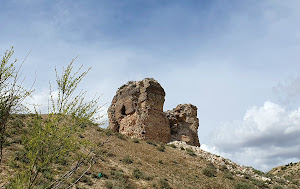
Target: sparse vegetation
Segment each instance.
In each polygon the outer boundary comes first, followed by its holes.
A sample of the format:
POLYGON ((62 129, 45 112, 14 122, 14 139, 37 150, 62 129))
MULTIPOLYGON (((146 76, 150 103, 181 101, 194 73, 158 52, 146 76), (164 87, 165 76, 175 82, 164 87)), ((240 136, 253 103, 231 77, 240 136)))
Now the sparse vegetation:
POLYGON ((165 152, 165 148, 166 149, 164 145, 162 143, 157 149, 159 150, 157 151, 164 152, 165 152))
POLYGON ((159 184, 160 188, 165 189, 171 189, 171 188, 168 182, 168 179, 164 178, 163 178, 159 180, 159 184))
POLYGON ((189 148, 186 149, 188 155, 192 156, 196 156, 195 152, 193 150, 189 148))
POLYGON ((135 143, 140 143, 140 140, 136 138, 134 138, 133 141, 135 143))
POLYGON ((255 188, 252 184, 243 182, 240 182, 236 184, 235 189, 254 189, 255 188))
POLYGON ((170 144, 169 146, 173 148, 177 148, 178 147, 174 144, 170 144))
POLYGON ((12 114, 17 112, 26 110, 26 108, 23 104, 23 101, 32 94, 33 90, 31 89, 25 89, 22 85, 22 81, 20 79, 21 74, 20 69, 26 58, 23 62, 20 67, 16 67, 17 59, 11 61, 14 51, 13 46, 11 49, 5 52, 0 63, 0 165, 3 158, 3 147, 9 145, 6 140, 7 136, 6 135, 7 123, 12 114))
POLYGON ((205 167, 207 168, 204 168, 202 172, 205 176, 210 177, 215 177, 216 175, 215 176, 216 172, 216 169, 212 163, 210 163, 210 164, 205 167))
POLYGON ((158 146, 157 145, 155 142, 148 140, 147 139, 146 143, 154 146, 158 146))
POLYGON ((125 164, 132 164, 133 162, 133 160, 130 156, 126 155, 128 156, 124 156, 124 157, 121 161, 125 164))

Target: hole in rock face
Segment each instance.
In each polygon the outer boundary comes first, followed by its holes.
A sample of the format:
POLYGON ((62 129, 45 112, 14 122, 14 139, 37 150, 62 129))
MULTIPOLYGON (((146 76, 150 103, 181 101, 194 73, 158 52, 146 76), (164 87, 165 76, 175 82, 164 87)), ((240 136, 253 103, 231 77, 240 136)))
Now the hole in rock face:
POLYGON ((121 109, 121 114, 126 116, 126 112, 125 114, 126 110, 124 104, 121 109))

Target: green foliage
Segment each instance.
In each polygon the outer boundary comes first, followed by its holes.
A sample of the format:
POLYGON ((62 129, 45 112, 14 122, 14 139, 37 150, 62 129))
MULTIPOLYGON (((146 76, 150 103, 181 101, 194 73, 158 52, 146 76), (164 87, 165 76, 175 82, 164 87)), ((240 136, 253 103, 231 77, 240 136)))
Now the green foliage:
POLYGON ((160 188, 165 189, 171 189, 171 187, 168 182, 168 179, 164 178, 159 180, 159 184, 160 188))
POLYGON ((242 182, 240 182, 235 185, 235 189, 253 189, 256 187, 252 185, 253 184, 242 182))
POLYGON ((192 156, 196 156, 195 152, 191 149, 189 148, 186 149, 186 150, 189 155, 192 156))
POLYGON ((233 179, 233 175, 230 171, 227 171, 224 173, 224 177, 228 179, 233 180, 234 178, 233 179))
POLYGON ((125 164, 132 164, 133 163, 133 159, 129 156, 124 156, 124 157, 121 161, 125 164))
POLYGON ((140 143, 140 140, 136 138, 134 138, 133 141, 135 143, 140 143))
POLYGON ((30 96, 33 91, 32 89, 27 90, 22 86, 22 82, 19 81, 21 76, 20 69, 26 58, 22 63, 20 67, 16 67, 17 60, 10 61, 14 53, 13 46, 11 49, 5 52, 0 63, 0 165, 2 161, 2 156, 3 146, 6 142, 6 138, 5 134, 6 134, 7 123, 12 113, 26 110, 27 108, 21 103, 29 96, 30 96))
POLYGON ((265 173, 259 170, 255 169, 253 169, 253 172, 256 174, 260 175, 264 175, 265 173))
POLYGON ((144 178, 144 173, 142 172, 137 168, 133 170, 132 176, 137 179, 141 179, 144 178))
POLYGON ((106 188, 121 189, 132 189, 137 188, 132 184, 131 184, 126 175, 125 176, 123 170, 119 170, 113 169, 111 171, 111 176, 114 181, 114 182, 107 181, 105 184, 106 184, 106 188))
POLYGON ((283 187, 279 185, 276 185, 272 188, 275 189, 283 189, 283 187))
POLYGON ((80 181, 85 183, 90 186, 92 186, 94 184, 91 179, 91 178, 85 175, 80 179, 80 181))
POLYGON ((157 144, 156 144, 152 141, 151 140, 147 140, 146 143, 154 146, 157 146, 157 144))
POLYGON ((162 143, 157 149, 158 149, 158 151, 164 152, 165 151, 165 147, 162 143))
POLYGON ((213 164, 210 164, 208 165, 204 168, 202 172, 205 176, 210 177, 215 177, 216 175, 215 176, 216 172, 216 169, 213 164))
POLYGON ((161 164, 163 164, 163 161, 161 160, 157 161, 161 164))
POLYGON ((55 100, 51 85, 50 86, 50 92, 52 107, 50 108, 51 112, 57 114, 70 115, 82 124, 82 122, 92 121, 96 121, 101 117, 95 117, 101 108, 98 103, 100 96, 96 97, 89 101, 85 100, 86 91, 81 91, 77 94, 74 94, 78 87, 78 85, 90 70, 91 68, 81 73, 82 65, 78 70, 73 73, 73 64, 75 60, 74 58, 69 65, 65 69, 64 67, 61 76, 60 76, 56 68, 55 70, 56 74, 56 79, 57 89, 58 93, 57 100, 55 100))
POLYGON ((119 139, 123 140, 126 140, 126 136, 118 132, 115 134, 119 139))
MULTIPOLYGON (((97 104, 98 102, 98 98, 85 102, 85 92, 80 92, 77 96, 74 93, 79 83, 88 72, 79 73, 80 69, 74 73, 72 73, 73 65, 72 67, 73 61, 63 71, 62 76, 59 76, 56 69, 56 74, 58 90, 58 97, 56 102, 54 99, 52 90, 50 85, 50 91, 52 107, 48 107, 50 111, 46 120, 44 122, 37 112, 32 119, 32 123, 28 125, 28 132, 24 134, 23 141, 24 148, 19 152, 23 155, 21 159, 14 159, 20 162, 20 166, 21 168, 15 177, 11 180, 11 184, 26 188, 31 188, 38 187, 45 188, 50 184, 54 176, 60 173, 59 170, 51 169, 54 164, 58 164, 65 165, 74 160, 67 159, 69 158, 71 153, 75 153, 79 160, 84 157, 83 153, 78 152, 79 148, 89 146, 89 143, 83 139, 78 139, 78 136, 82 136, 82 130, 87 124, 95 120, 94 117, 100 108, 97 104)), ((85 176, 81 178, 89 184, 92 184, 85 176)))
POLYGON ((113 131, 109 129, 105 129, 104 132, 107 136, 111 136, 115 134, 114 133, 113 131))
POLYGON ((173 148, 177 148, 178 147, 174 144, 169 144, 171 145, 167 145, 173 148))

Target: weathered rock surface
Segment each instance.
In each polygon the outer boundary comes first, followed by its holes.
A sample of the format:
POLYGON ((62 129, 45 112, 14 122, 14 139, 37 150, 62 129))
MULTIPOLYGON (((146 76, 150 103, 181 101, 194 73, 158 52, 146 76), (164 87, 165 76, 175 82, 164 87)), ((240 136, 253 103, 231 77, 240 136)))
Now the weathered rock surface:
POLYGON ((172 110, 167 111, 166 114, 168 118, 170 123, 171 135, 171 141, 183 141, 190 145, 196 146, 200 146, 200 145, 198 137, 198 133, 199 121, 197 117, 197 107, 191 104, 179 104, 177 107, 172 110))
POLYGON ((199 125, 199 121, 197 117, 197 107, 190 104, 180 104, 174 109, 163 113, 163 106, 165 99, 165 91, 157 81, 151 78, 147 78, 141 81, 131 81, 119 88, 116 93, 108 110, 109 124, 109 129, 124 134, 133 138, 146 139, 167 143, 167 142, 179 140, 195 146, 200 146, 197 133, 199 125))
POLYGON ((108 128, 116 132, 119 132, 128 136, 143 139, 148 139, 156 141, 165 142, 170 141, 170 131, 169 122, 163 110, 164 99, 165 95, 165 91, 157 81, 153 79, 147 78, 141 81, 131 81, 119 88, 117 92, 112 101, 112 103, 108 110, 109 122, 109 126, 108 128))

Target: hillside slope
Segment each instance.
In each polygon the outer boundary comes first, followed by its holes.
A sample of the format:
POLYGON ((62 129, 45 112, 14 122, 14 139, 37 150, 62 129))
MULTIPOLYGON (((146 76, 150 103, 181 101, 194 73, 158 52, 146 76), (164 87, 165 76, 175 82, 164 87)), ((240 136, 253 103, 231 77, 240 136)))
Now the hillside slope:
MULTIPOLYGON (((229 160, 202 150, 198 147, 190 146, 182 142, 174 142, 167 144, 157 143, 150 141, 143 141, 136 139, 131 139, 125 136, 106 129, 102 129, 94 125, 90 125, 85 128, 84 134, 78 136, 78 140, 84 139, 95 145, 101 145, 103 141, 108 141, 100 148, 101 156, 89 169, 89 164, 85 164, 70 178, 70 182, 74 182, 87 170, 82 177, 72 188, 132 188, 165 188, 216 189, 237 188, 235 189, 250 188, 300 188, 298 182, 292 182, 284 175, 276 174, 273 170, 272 174, 266 174, 252 168, 241 166, 229 160)), ((9 182, 9 178, 13 176, 16 170, 11 162, 11 160, 22 147, 20 133, 15 131, 16 125, 12 125, 9 129, 8 138, 10 142, 5 149, 5 158, 0 173, 0 188, 9 182)), ((23 116, 19 116, 13 123, 26 128, 27 121, 23 116)), ((65 164, 59 170, 67 170, 75 164, 65 164)), ((299 167, 295 167, 295 178, 299 173, 299 167)), ((75 163, 75 158, 73 155, 71 158, 75 163)), ((61 164, 53 167, 59 167, 61 164)))

